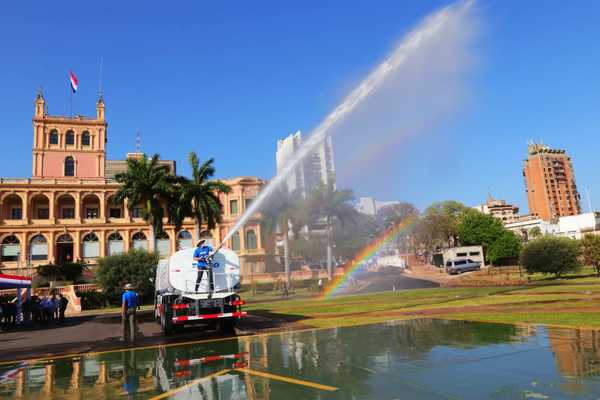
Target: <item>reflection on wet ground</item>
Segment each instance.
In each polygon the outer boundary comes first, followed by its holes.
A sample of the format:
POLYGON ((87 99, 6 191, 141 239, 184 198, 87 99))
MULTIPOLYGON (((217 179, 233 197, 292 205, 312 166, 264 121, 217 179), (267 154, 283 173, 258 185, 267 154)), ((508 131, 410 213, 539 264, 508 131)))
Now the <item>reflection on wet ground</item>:
POLYGON ((0 366, 0 398, 28 399, 110 399, 122 397, 141 399, 175 398, 180 399, 301 399, 305 398, 340 399, 409 398, 413 399, 448 398, 496 399, 535 398, 597 398, 600 391, 600 339, 597 332, 538 327, 526 328, 497 324, 421 319, 377 325, 282 333, 183 345, 161 346, 152 349, 118 351, 0 366))

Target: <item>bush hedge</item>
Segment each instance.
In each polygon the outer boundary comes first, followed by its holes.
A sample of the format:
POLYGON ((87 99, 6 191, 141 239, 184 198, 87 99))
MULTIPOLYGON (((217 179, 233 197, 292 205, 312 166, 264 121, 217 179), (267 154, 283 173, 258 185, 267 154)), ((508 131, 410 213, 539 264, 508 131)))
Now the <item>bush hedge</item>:
POLYGON ((564 237, 545 236, 536 239, 526 244, 521 253, 521 264, 530 274, 537 272, 547 274, 553 274, 557 277, 564 273, 573 272, 577 271, 581 266, 579 259, 580 250, 579 241, 564 237))
POLYGON ((96 271, 96 277, 97 281, 102 288, 107 300, 112 304, 116 305, 120 304, 120 299, 123 292, 124 284, 131 283, 140 297, 142 302, 148 302, 152 300, 155 292, 154 285, 155 272, 159 259, 158 253, 148 251, 141 249, 133 249, 126 253, 104 257, 98 261, 98 267, 96 271))

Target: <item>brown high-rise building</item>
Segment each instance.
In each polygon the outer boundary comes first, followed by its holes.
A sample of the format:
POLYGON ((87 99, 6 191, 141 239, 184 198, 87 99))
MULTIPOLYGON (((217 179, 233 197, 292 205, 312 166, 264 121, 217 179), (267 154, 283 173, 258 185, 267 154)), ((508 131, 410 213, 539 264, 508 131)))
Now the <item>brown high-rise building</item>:
POLYGON ((577 215, 581 212, 580 203, 580 196, 577 190, 571 159, 567 155, 565 150, 552 149, 542 144, 536 144, 530 143, 528 147, 528 157, 525 161, 523 172, 525 179, 529 210, 530 214, 548 221, 563 216, 577 215))

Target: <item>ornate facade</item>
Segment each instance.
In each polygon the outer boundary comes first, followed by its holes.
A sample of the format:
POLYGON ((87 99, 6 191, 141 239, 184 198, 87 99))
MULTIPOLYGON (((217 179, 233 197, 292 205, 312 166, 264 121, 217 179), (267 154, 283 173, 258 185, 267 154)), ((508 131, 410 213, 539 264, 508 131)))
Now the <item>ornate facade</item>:
MULTIPOLYGON (((136 248, 153 249, 149 227, 141 217, 140 208, 126 204, 114 204, 112 198, 120 186, 113 178, 115 170, 126 163, 106 160, 107 125, 104 102, 101 97, 96 104, 96 118, 52 116, 47 114, 44 96, 38 93, 35 103, 32 168, 32 177, 21 179, 0 178, 0 271, 7 273, 24 273, 26 268, 47 263, 62 263, 80 259, 94 266, 98 258, 136 248)), ((242 274, 266 272, 266 251, 261 232, 260 215, 256 214, 226 245, 239 253, 242 265, 242 274)), ((223 223, 212 232, 213 243, 219 243, 265 182, 252 176, 223 180, 232 187, 232 192, 222 196, 224 207, 223 223)), ((157 251, 164 257, 182 247, 192 246, 196 233, 193 221, 188 219, 178 233, 165 219, 164 234, 157 238, 157 251)), ((175 174, 175 161, 162 161, 168 165, 175 174)), ((137 152, 127 157, 141 156, 137 152)))

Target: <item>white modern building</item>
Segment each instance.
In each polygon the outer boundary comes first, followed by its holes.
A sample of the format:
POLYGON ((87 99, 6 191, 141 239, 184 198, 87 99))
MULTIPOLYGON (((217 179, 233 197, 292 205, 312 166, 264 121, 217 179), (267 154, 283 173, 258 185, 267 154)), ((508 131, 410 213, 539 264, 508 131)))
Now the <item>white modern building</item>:
POLYGON ((570 237, 574 239, 581 239, 586 233, 596 233, 600 231, 600 213, 596 212, 590 212, 577 215, 560 217, 558 221, 558 235, 570 237))
MULTIPOLYGON (((300 190, 303 194, 322 183, 326 184, 334 177, 335 173, 331 136, 327 138, 297 166, 292 174, 288 177, 286 183, 289 192, 300 190)), ((303 142, 301 131, 296 132, 283 139, 278 140, 276 156, 277 172, 281 171, 285 165, 293 156, 301 146, 303 142)))
POLYGON ((531 239, 531 232, 533 228, 539 228, 541 235, 552 235, 569 237, 575 239, 581 239, 585 234, 590 233, 600 234, 600 212, 591 212, 572 216, 559 217, 556 223, 552 223, 533 216, 524 216, 513 222, 505 224, 506 228, 513 231, 518 234, 526 240, 531 239))
POLYGON ((361 212, 361 213, 369 215, 374 216, 378 213, 378 211, 387 206, 391 205, 400 204, 400 202, 394 201, 378 201, 371 197, 361 197, 356 207, 357 211, 361 212))

